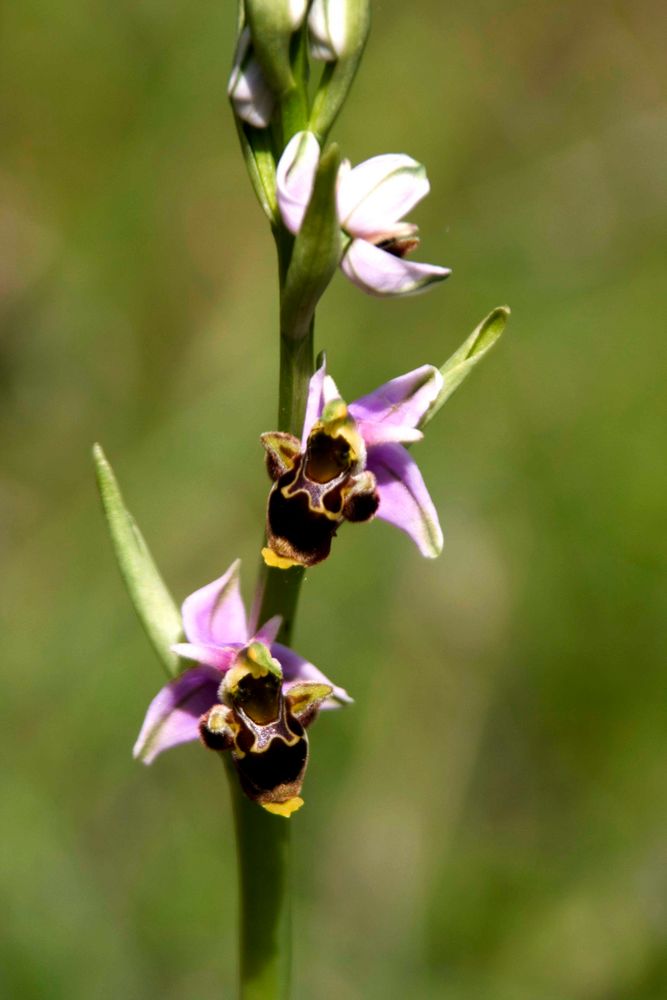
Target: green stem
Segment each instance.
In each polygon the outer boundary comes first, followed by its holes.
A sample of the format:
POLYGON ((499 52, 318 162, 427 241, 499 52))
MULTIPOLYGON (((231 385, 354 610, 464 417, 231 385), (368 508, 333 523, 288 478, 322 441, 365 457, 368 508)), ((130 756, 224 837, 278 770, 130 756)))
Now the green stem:
POLYGON ((256 605, 259 609, 256 620, 261 624, 276 615, 282 616, 282 623, 277 639, 285 645, 290 645, 294 626, 301 585, 305 576, 305 567, 294 567, 288 570, 281 570, 261 564, 260 568, 256 600, 256 605))
MULTIPOLYGON (((248 799, 242 792, 231 760, 226 760, 234 811, 239 873, 240 943, 240 1000, 288 1000, 290 987, 291 949, 290 863, 290 821, 270 814, 248 799)), ((313 323, 304 338, 297 339, 290 330, 280 330, 279 429, 300 436, 305 412, 309 380, 313 372, 313 323)), ((283 571, 261 563, 255 606, 258 610, 256 621, 262 623, 278 613, 283 619, 278 639, 286 644, 290 642, 304 570, 301 566, 283 571)), ((281 297, 293 244, 292 238, 284 230, 275 232, 278 256, 281 297)))
POLYGON ((280 368, 278 429, 301 437, 307 399, 309 379, 313 373, 313 324, 311 323, 307 335, 300 339, 293 339, 287 331, 280 331, 280 368))
MULTIPOLYGON (((305 334, 301 336, 281 322, 280 335, 280 356, 278 422, 278 429, 300 437, 304 419, 310 379, 314 370, 314 315, 305 334)), ((282 227, 275 227, 274 234, 277 250, 280 299, 280 315, 283 315, 283 299, 289 266, 294 248, 294 238, 282 227)))
POLYGON ((291 951, 291 912, 289 887, 290 857, 290 821, 271 815, 246 797, 242 791, 229 754, 224 756, 232 799, 238 852, 240 989, 240 1000, 288 1000, 290 993, 291 951))
MULTIPOLYGON (((301 437, 310 380, 314 370, 314 319, 303 338, 294 338, 292 330, 280 329, 280 353, 278 429, 301 437)), ((290 644, 301 586, 305 573, 304 567, 295 567, 289 570, 284 570, 268 567, 261 562, 255 600, 256 620, 260 624, 279 613, 283 619, 278 638, 286 645, 290 644)), ((284 230, 276 230, 274 234, 276 241, 281 299, 293 246, 293 238, 284 230)))

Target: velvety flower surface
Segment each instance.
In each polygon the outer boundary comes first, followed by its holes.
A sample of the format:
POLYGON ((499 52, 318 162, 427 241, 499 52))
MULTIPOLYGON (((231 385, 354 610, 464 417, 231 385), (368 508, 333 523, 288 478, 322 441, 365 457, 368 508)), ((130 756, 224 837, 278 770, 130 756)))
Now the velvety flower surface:
POLYGON ((324 365, 311 377, 302 440, 286 434, 263 434, 270 473, 274 481, 267 508, 267 548, 262 551, 266 562, 283 569, 293 565, 312 565, 327 557, 333 536, 343 520, 360 521, 376 516, 400 528, 410 536, 424 556, 434 558, 442 551, 443 538, 438 516, 420 472, 406 446, 424 437, 419 427, 442 387, 442 376, 438 369, 428 364, 388 382, 363 398, 346 405, 324 365))
POLYGON ((343 689, 334 685, 312 664, 287 647, 274 641, 281 623, 280 617, 274 617, 257 630, 248 624, 239 588, 239 561, 235 561, 222 577, 197 591, 186 599, 182 607, 183 625, 187 641, 174 646, 175 652, 198 663, 161 689, 150 705, 134 749, 134 756, 149 764, 162 752, 174 746, 199 739, 201 717, 219 703, 219 689, 225 676, 254 644, 264 644, 280 666, 282 674, 282 693, 287 694, 301 684, 324 684, 332 689, 333 696, 324 701, 321 707, 329 708, 351 700, 343 689))
MULTIPOLYGON (((424 167, 406 154, 386 154, 374 157, 352 168, 349 161, 342 162, 338 178, 337 207, 341 227, 350 239, 341 259, 341 268, 350 280, 369 294, 383 297, 418 293, 451 274, 449 269, 435 265, 410 261, 404 256, 418 246, 418 226, 401 220, 430 190, 424 167)), ((313 133, 306 131, 296 134, 289 142, 279 162, 276 174, 277 198, 284 224, 294 234, 300 229, 311 194, 320 153, 319 143, 313 133)))

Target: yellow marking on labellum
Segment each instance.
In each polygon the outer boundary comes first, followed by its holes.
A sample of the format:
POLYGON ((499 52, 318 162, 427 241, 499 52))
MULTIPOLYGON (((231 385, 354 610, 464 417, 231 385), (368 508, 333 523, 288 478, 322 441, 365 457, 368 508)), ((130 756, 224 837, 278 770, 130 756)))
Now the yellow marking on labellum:
POLYGON ((255 641, 238 653, 233 665, 226 673, 220 686, 218 694, 221 701, 232 708, 237 714, 242 708, 254 723, 264 725, 276 719, 278 714, 282 669, 279 662, 271 656, 269 648, 262 643, 255 641))
POLYGON ((346 441, 350 448, 352 462, 357 461, 363 447, 362 438, 353 419, 349 418, 347 422, 334 430, 332 436, 342 438, 346 441))
POLYGON ((239 664, 229 669, 225 675, 221 686, 226 694, 233 696, 235 694, 241 681, 246 677, 249 672, 247 668, 239 664))
MULTIPOLYGON (((306 497, 307 507, 311 512, 325 517, 329 520, 336 522, 340 522, 340 513, 333 512, 326 509, 322 503, 321 495, 314 499, 309 492, 297 483, 291 483, 284 487, 280 490, 281 494, 289 500, 299 495, 306 497)), ((300 563, 295 562, 291 562, 290 565, 300 565, 300 563)), ((283 559, 283 557, 273 555, 277 559, 283 559)), ((270 565, 274 563, 269 563, 265 556, 265 562, 270 565)), ((289 568, 281 565, 280 564, 279 568, 289 568)))
POLYGON ((278 740, 287 747, 294 747, 304 736, 294 733, 288 726, 286 731, 273 738, 270 742, 265 742, 264 745, 260 745, 260 737, 255 729, 252 745, 248 748, 248 752, 252 753, 253 755, 258 756, 268 753, 272 750, 274 741, 278 740))
POLYGON ((333 440, 342 439, 350 448, 349 463, 353 464, 357 460, 363 449, 363 440, 352 417, 347 416, 343 419, 329 422, 323 422, 315 425, 309 436, 309 443, 320 433, 333 440))
POLYGON ((277 802, 261 803, 262 807, 267 811, 272 814, 281 816, 288 819, 292 814, 300 809, 305 802, 300 796, 295 796, 284 802, 277 802))
POLYGON ((215 734, 222 733, 226 729, 230 728, 227 719, 230 711, 225 706, 219 705, 215 705, 210 711, 206 720, 206 728, 211 732, 215 734))
POLYGON ((277 555, 273 550, 265 546, 261 551, 264 561, 267 566, 282 569, 287 569, 301 565, 298 561, 277 555))
POLYGON ((292 435, 282 432, 269 432, 261 435, 260 440, 265 450, 270 474, 273 479, 277 479, 287 471, 293 469, 299 458, 301 447, 300 440, 292 435))
POLYGON ((333 694, 333 688, 328 684, 323 684, 315 682, 297 683, 291 687, 288 692, 288 701, 292 710, 297 716, 312 706, 320 703, 333 694))
POLYGON ((262 642, 253 642, 247 647, 240 651, 233 665, 224 676, 222 684, 225 691, 234 694, 242 680, 249 675, 258 680, 272 674, 279 679, 282 679, 282 669, 279 661, 272 657, 268 648, 262 642))
POLYGON ((324 407, 320 420, 314 424, 308 438, 308 463, 314 470, 321 465, 323 472, 327 465, 332 466, 325 477, 315 472, 316 481, 326 481, 334 475, 347 469, 351 471, 357 463, 364 460, 365 450, 363 439, 357 428, 356 422, 349 413, 347 406, 343 400, 337 399, 330 402, 324 407), (345 442, 348 451, 338 449, 338 454, 336 454, 336 440, 345 442), (321 438, 330 440, 328 461, 327 459, 327 448, 321 438))

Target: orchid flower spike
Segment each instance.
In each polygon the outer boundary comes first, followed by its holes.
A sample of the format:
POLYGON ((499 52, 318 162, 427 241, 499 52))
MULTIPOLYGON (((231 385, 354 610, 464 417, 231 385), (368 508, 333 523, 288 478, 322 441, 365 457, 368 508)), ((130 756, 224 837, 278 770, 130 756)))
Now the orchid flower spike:
POLYGON ((160 753, 179 744, 200 739, 208 748, 230 752, 245 794, 271 812, 288 816, 303 804, 299 794, 307 765, 308 743, 305 728, 314 720, 320 708, 332 708, 351 699, 345 690, 334 685, 312 664, 287 647, 274 641, 282 621, 278 615, 256 630, 248 624, 239 589, 239 560, 235 561, 222 577, 188 596, 182 607, 183 625, 187 641, 173 646, 176 653, 198 663, 165 686, 150 703, 133 755, 149 765, 160 753))
MULTIPOLYGON (((406 154, 387 154, 374 157, 352 168, 348 160, 342 162, 338 176, 337 209, 341 227, 350 239, 340 262, 342 270, 351 281, 368 293, 381 297, 415 294, 446 278, 452 271, 441 266, 413 262, 403 258, 419 245, 418 226, 400 220, 429 192, 430 186, 423 166, 406 154)), ((319 144, 313 132, 299 132, 290 140, 279 162, 276 175, 277 199, 283 221, 289 232, 299 232, 312 193, 314 178, 320 154, 319 144)))
POLYGON ((424 556, 434 558, 442 551, 443 539, 439 519, 418 467, 404 446, 424 437, 419 427, 442 390, 443 378, 438 369, 428 364, 388 382, 366 396, 346 406, 324 365, 311 377, 302 439, 280 432, 262 435, 269 474, 274 482, 267 505, 267 547, 261 551, 267 565, 285 569, 295 565, 312 566, 328 557, 332 540, 343 521, 364 521, 379 517, 408 533, 424 556))

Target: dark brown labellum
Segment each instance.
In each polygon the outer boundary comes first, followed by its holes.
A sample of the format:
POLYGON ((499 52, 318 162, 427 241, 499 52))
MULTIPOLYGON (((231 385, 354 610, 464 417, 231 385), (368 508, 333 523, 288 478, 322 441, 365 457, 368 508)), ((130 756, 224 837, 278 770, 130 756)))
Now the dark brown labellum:
POLYGON ((270 549, 280 557, 305 566, 315 565, 329 555, 332 540, 342 519, 342 506, 340 498, 340 482, 326 488, 321 485, 308 482, 302 471, 303 459, 299 460, 298 467, 282 476, 273 487, 269 496, 267 511, 267 534, 270 549))
MULTIPOLYGON (((289 742, 281 735, 274 736, 261 752, 249 751, 242 756, 233 750, 232 756, 243 790, 248 797, 260 804, 285 801, 299 795, 303 783, 308 757, 308 739, 302 727, 298 726, 302 733, 289 742)), ((289 729, 296 728, 293 720, 289 729)))
POLYGON ((342 399, 328 405, 330 416, 317 422, 310 433, 305 451, 295 455, 294 443, 297 439, 284 435, 263 435, 262 439, 269 458, 267 465, 275 481, 269 496, 267 511, 267 548, 263 550, 265 561, 270 565, 286 568, 295 565, 312 566, 324 560, 329 554, 333 537, 344 520, 363 521, 372 518, 377 510, 379 502, 374 476, 365 469, 365 445, 342 399))
MULTIPOLYGON (((265 703, 254 690, 251 699, 243 696, 244 676, 227 693, 232 706, 216 705, 203 716, 200 722, 201 739, 208 748, 220 751, 230 750, 242 789, 249 798, 270 810, 287 816, 301 804, 300 796, 308 759, 308 740, 305 729, 316 717, 319 706, 333 692, 329 685, 311 682, 295 685, 289 693, 278 692, 275 718, 260 723, 245 709, 256 708, 258 703, 264 708, 265 703)), ((273 677, 267 676, 263 680, 271 686, 270 699, 274 697, 273 677)), ((255 677, 254 682, 261 682, 262 677, 255 677)))

